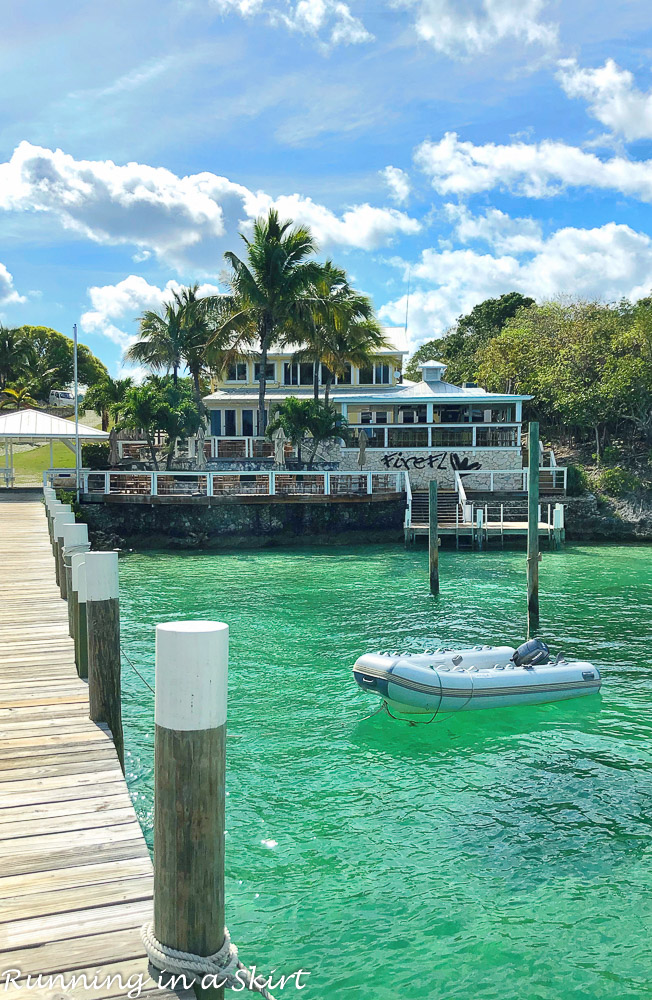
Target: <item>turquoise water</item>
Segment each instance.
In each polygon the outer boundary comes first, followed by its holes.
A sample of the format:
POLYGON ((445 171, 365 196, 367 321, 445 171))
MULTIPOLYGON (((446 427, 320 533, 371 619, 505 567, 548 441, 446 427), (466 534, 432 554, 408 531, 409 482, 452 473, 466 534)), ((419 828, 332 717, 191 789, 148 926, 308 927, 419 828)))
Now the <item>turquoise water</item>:
MULTIPOLYGON (((517 642, 525 635, 525 560, 523 552, 441 553, 442 594, 435 600, 428 594, 426 551, 380 546, 200 554, 131 554, 121 561, 123 646, 153 683, 154 624, 187 617, 224 619, 231 627, 227 824, 227 920, 245 961, 288 975, 302 967, 311 973, 300 993, 290 985, 276 996, 368 1000, 625 1000, 651 996, 652 742, 650 622, 652 617, 652 548, 568 546, 562 553, 544 553, 541 571, 542 632, 554 649, 594 661, 604 673, 603 695, 574 702, 490 713, 464 713, 414 727, 372 713, 379 703, 354 685, 350 665, 362 651, 386 647, 420 650, 424 645, 517 642)), ((151 843, 153 727, 153 697, 125 665, 125 720, 130 784, 141 821, 151 843)))

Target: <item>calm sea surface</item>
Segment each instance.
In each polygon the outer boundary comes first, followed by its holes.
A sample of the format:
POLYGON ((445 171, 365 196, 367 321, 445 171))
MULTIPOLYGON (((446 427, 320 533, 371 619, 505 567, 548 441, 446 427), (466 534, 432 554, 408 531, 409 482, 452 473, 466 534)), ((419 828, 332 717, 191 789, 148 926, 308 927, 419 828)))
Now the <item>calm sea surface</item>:
MULTIPOLYGON (((441 597, 427 593, 427 551, 387 546, 199 554, 131 554, 120 561, 123 645, 152 684, 155 623, 193 617, 225 620, 231 627, 227 824, 227 920, 244 960, 277 974, 308 969, 307 989, 276 991, 281 998, 381 1000, 625 1000, 652 996, 652 548, 568 546, 562 553, 544 553, 541 574, 542 634, 554 649, 593 661, 604 672, 602 696, 542 707, 440 716, 430 725, 410 726, 373 713, 379 702, 356 689, 350 667, 361 651, 484 642, 517 644, 525 635, 525 553, 441 553, 441 597)), ((150 846, 152 829, 153 697, 124 663, 124 706, 130 788, 150 846)))

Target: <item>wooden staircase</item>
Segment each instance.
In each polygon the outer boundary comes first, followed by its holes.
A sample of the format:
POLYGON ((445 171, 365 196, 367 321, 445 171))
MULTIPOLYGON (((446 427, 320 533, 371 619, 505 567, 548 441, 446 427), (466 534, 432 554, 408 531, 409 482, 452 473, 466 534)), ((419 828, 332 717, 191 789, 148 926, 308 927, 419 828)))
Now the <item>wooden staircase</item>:
MULTIPOLYGON (((462 521, 462 511, 457 492, 453 490, 446 490, 438 489, 437 519, 440 525, 451 526, 456 525, 456 511, 459 510, 459 520, 462 521)), ((412 506, 411 525, 418 527, 427 527, 430 521, 429 510, 429 493, 425 490, 417 490, 412 492, 412 506)))

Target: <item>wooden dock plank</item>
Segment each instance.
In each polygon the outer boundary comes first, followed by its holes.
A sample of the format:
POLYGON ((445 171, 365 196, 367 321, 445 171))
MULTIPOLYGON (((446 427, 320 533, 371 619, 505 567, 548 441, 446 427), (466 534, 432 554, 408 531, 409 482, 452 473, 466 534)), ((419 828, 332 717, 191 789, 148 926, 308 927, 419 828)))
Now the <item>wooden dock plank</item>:
MULTIPOLYGON (((0 605, 0 640, 3 656, 0 666, 0 916, 1 970, 20 969, 21 987, 6 989, 7 996, 25 990, 26 976, 86 974, 88 985, 77 983, 72 994, 76 1000, 109 1000, 126 995, 116 977, 136 983, 142 975, 143 997, 191 999, 192 993, 159 989, 150 976, 138 928, 152 913, 152 874, 150 858, 108 730, 88 719, 88 685, 77 677, 72 642, 68 634, 67 606, 59 597, 43 507, 38 495, 16 493, 0 496, 0 559, 6 577, 15 583, 0 605)), ((63 996, 60 980, 29 988, 30 998, 54 1000, 63 996)))

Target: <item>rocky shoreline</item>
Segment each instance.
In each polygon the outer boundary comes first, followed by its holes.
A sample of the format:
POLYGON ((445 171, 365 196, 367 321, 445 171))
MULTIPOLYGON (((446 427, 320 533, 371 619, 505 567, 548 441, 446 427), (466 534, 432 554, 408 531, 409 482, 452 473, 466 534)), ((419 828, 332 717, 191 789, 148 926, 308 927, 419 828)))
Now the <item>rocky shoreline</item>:
POLYGON ((570 497, 564 500, 565 512, 566 535, 567 541, 652 542, 652 506, 649 498, 642 500, 619 499, 609 498, 603 495, 591 493, 580 497, 570 497))

